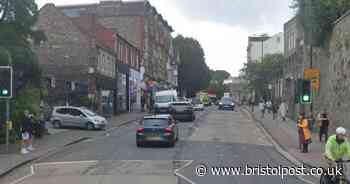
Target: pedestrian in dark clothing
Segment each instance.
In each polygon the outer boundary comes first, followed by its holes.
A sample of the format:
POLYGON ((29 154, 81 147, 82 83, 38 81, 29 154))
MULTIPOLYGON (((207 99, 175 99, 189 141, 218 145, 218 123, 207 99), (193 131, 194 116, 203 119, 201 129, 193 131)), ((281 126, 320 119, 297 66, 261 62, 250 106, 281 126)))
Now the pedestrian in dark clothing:
POLYGON ((278 105, 274 102, 272 105, 273 121, 274 120, 275 120, 277 116, 278 110, 278 105))
POLYGON ((145 108, 144 105, 145 107, 146 100, 145 95, 144 93, 141 97, 141 112, 144 112, 145 108))
POLYGON ((325 137, 325 141, 327 141, 328 137, 328 129, 330 122, 328 118, 328 117, 327 113, 323 113, 322 112, 321 117, 319 120, 320 124, 319 125, 320 129, 319 134, 319 139, 321 143, 322 141, 323 134, 325 137))
POLYGON ((21 123, 22 142, 21 154, 26 154, 30 152, 28 151, 33 151, 34 149, 32 145, 33 143, 33 131, 34 129, 33 122, 28 110, 25 110, 24 113, 24 117, 21 123))

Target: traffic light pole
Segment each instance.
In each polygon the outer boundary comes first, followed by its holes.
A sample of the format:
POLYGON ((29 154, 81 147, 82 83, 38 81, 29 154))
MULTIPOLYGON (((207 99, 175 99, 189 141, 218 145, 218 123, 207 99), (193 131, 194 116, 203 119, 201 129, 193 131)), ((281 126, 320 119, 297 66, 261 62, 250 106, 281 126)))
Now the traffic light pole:
POLYGON ((6 99, 6 151, 9 152, 9 128, 10 112, 10 99, 6 99))

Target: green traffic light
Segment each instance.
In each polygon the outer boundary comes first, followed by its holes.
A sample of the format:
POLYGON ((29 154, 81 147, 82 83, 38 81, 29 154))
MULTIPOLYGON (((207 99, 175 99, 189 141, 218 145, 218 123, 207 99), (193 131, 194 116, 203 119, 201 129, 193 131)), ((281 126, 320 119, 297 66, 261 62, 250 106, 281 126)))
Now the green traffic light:
POLYGON ((7 89, 3 89, 1 92, 2 95, 8 95, 9 91, 7 89))
POLYGON ((305 102, 309 102, 310 100, 310 96, 306 95, 303 96, 303 101, 305 102))

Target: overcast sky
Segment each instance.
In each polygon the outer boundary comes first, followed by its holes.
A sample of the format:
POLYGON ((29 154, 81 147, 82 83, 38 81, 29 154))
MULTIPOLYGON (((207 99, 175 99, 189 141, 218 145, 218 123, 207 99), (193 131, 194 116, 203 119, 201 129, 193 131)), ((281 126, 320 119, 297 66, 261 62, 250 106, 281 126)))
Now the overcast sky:
MULTIPOLYGON (((246 61, 246 52, 248 39, 248 35, 266 33, 271 35, 283 31, 283 24, 287 21, 294 15, 294 11, 289 7, 294 0, 149 0, 157 9, 175 30, 174 36, 180 34, 198 39, 205 51, 206 57, 206 61, 210 68, 216 70, 221 69, 229 72, 236 77, 246 61)), ((51 2, 57 5, 71 4, 90 3, 99 2, 99 0, 36 0, 40 7, 47 3, 51 2)))

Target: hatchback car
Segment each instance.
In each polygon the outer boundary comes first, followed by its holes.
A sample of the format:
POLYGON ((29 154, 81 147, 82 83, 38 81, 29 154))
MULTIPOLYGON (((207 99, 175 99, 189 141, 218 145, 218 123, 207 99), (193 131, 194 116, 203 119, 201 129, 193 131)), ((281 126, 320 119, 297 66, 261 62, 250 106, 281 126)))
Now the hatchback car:
POLYGON ((187 101, 178 101, 180 102, 175 102, 171 104, 171 110, 172 110, 171 114, 173 115, 174 119, 179 120, 190 121, 194 121, 195 119, 195 113, 193 107, 191 103, 187 101))
POLYGON ((144 146, 147 143, 155 143, 164 144, 164 143, 172 147, 176 144, 175 143, 178 139, 178 128, 177 123, 173 118, 171 115, 153 115, 149 116, 145 116, 140 122, 140 124, 136 131, 136 143, 138 147, 144 146))
POLYGON ((235 109, 235 104, 232 98, 230 97, 223 97, 219 103, 219 110, 230 110, 234 111, 235 109))
POLYGON ((201 102, 199 99, 193 99, 192 102, 194 111, 203 111, 204 109, 204 104, 202 103, 201 102))
POLYGON ((56 128, 67 127, 67 126, 72 127, 80 127, 85 128, 89 130, 98 129, 105 129, 107 124, 107 120, 103 117, 102 117, 87 109, 78 107, 66 106, 60 106, 58 107, 54 107, 52 114, 51 121, 54 127, 56 128))

